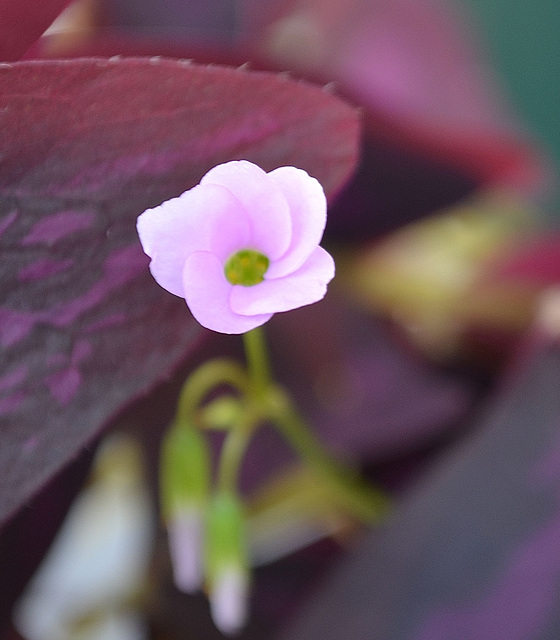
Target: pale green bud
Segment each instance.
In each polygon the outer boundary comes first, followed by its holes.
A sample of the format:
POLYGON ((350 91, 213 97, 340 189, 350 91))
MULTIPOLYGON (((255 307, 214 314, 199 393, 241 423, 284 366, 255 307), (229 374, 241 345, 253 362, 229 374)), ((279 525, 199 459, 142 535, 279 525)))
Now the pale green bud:
POLYGON ((208 498, 211 466, 208 446, 203 434, 196 427, 184 426, 173 426, 164 437, 161 454, 160 467, 160 489, 163 517, 167 522, 174 517, 178 510, 182 511, 187 507, 193 507, 204 508, 208 498))

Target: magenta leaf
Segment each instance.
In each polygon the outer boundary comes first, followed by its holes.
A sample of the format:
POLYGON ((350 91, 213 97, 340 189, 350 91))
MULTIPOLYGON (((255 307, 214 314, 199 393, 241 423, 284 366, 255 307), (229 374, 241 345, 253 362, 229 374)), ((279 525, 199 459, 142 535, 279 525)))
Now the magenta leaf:
POLYGON ((465 16, 457 11, 453 4, 442 0, 387 0, 383 2, 364 2, 341 0, 295 0, 289 3, 273 0, 258 11, 255 0, 244 0, 240 3, 247 36, 270 63, 275 63, 335 82, 372 116, 367 128, 376 127, 381 123, 392 128, 392 137, 418 149, 428 157, 437 157, 484 182, 524 191, 534 190, 545 177, 541 163, 530 149, 518 139, 520 133, 478 44, 471 36, 465 16))
POLYGON ((29 48, 46 30, 68 4, 72 0, 0 0, 0 61, 14 61, 20 59, 29 48))
POLYGON ((535 289, 556 286, 560 281, 560 234, 550 229, 546 234, 536 234, 532 237, 523 239, 518 245, 510 248, 506 255, 500 256, 488 270, 485 281, 491 284, 498 283, 504 283, 508 286, 531 287, 535 289))
POLYGON ((195 185, 211 166, 235 158, 246 158, 269 170, 281 165, 298 165, 320 180, 329 194, 339 189, 355 165, 358 125, 355 112, 341 101, 317 88, 267 74, 251 74, 235 69, 198 67, 181 61, 124 59, 14 63, 0 68, 0 256, 0 427, 3 431, 0 452, 0 521, 10 515, 87 443, 124 406, 166 377, 184 358, 201 332, 182 301, 160 289, 150 276, 134 225, 140 212, 195 185))

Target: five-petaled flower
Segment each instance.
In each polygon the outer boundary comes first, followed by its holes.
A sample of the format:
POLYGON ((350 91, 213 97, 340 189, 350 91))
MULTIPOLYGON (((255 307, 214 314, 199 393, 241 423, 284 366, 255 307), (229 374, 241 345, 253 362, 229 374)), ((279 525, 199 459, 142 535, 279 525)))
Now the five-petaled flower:
POLYGON ((274 314, 316 302, 325 296, 327 284, 334 276, 334 262, 331 256, 319 246, 326 222, 326 199, 320 183, 302 170, 294 167, 281 167, 267 173, 253 163, 241 160, 219 165, 210 170, 194 188, 138 216, 137 230, 144 250, 151 259, 150 268, 155 280, 169 292, 184 298, 193 315, 201 325, 218 332, 234 334, 244 333, 265 323, 274 314))

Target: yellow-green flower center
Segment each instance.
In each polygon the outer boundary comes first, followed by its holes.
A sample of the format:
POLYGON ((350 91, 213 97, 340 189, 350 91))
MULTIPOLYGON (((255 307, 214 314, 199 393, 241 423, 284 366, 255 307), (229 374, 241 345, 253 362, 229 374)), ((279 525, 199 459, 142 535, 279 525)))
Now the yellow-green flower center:
POLYGON ((264 280, 264 276, 269 266, 269 259, 264 255, 254 250, 248 249, 244 249, 232 255, 225 264, 224 269, 226 278, 232 285, 240 285, 249 287, 259 284, 264 280))

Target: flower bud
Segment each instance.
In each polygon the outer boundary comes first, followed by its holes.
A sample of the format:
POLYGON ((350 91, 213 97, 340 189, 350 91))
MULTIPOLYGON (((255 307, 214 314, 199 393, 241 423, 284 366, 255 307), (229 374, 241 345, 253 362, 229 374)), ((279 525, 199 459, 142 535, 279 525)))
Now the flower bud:
POLYGON ((175 426, 166 434, 162 447, 160 489, 163 516, 168 528, 170 553, 176 586, 184 592, 191 593, 195 591, 201 586, 203 577, 202 562, 202 542, 205 512, 209 489, 210 475, 210 461, 206 441, 198 429, 188 426, 175 426))
POLYGON ((246 545, 245 524, 241 503, 235 495, 223 493, 217 495, 210 504, 207 525, 206 552, 206 571, 212 617, 217 627, 225 634, 234 634, 242 628, 246 620, 249 583, 249 576, 246 545))

